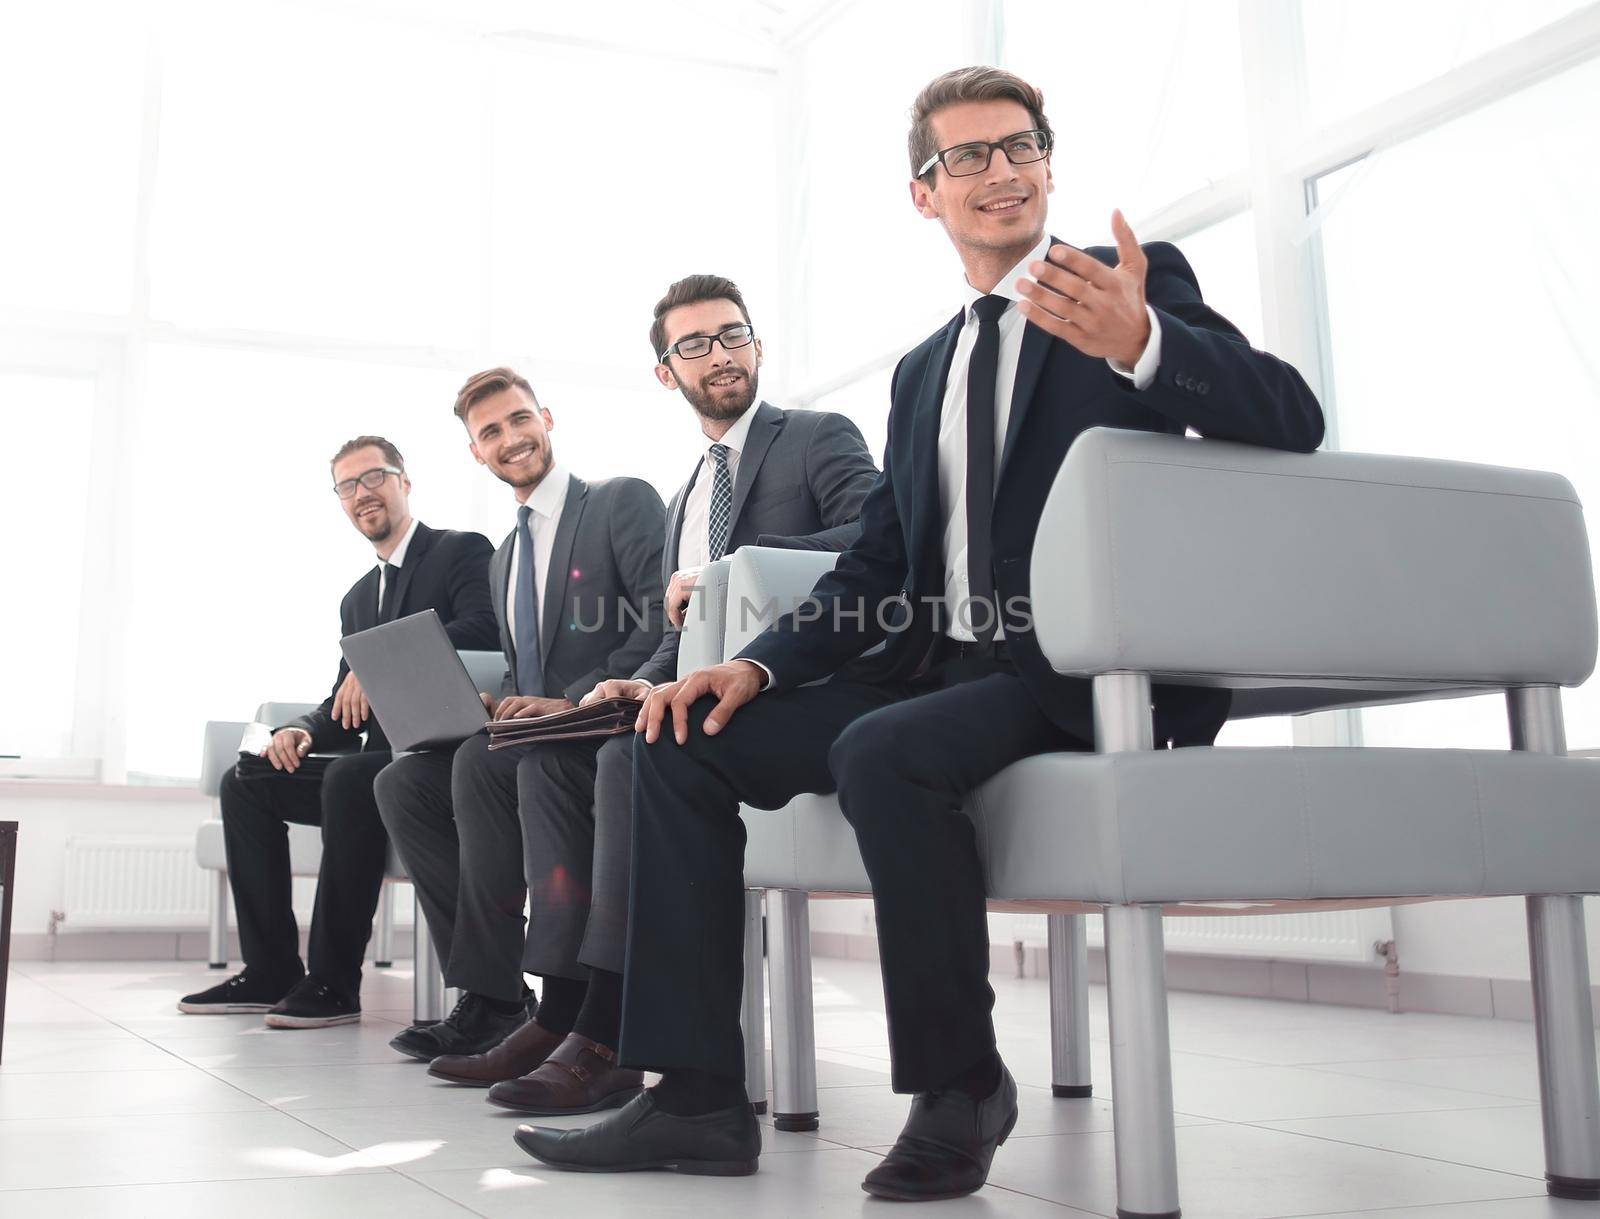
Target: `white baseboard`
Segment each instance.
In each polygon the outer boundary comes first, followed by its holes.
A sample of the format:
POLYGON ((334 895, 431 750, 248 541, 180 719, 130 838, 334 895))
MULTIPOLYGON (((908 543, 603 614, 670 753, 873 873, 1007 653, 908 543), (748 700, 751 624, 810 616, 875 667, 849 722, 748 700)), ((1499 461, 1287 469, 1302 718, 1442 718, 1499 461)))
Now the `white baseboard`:
MULTIPOLYGON (((1168 988, 1176 990, 1386 1009, 1389 1004, 1384 972, 1380 967, 1205 956, 1169 953, 1165 959, 1168 988)), ((1526 980, 1405 972, 1399 974, 1399 1010, 1528 1021, 1532 1019, 1532 984, 1526 980)), ((879 960, 875 935, 821 931, 811 934, 813 957, 871 961, 879 960)), ((1020 959, 1012 945, 993 944, 990 969, 993 977, 1045 977, 1049 974, 1046 948, 1024 945, 1020 959)), ((1103 985, 1105 978, 1103 949, 1089 948, 1089 982, 1103 985)), ((1600 1028, 1600 986, 1594 986, 1596 1025, 1600 1028)))
MULTIPOLYGON (((15 961, 118 961, 124 960, 177 961, 206 961, 209 954, 209 933, 203 929, 173 930, 118 930, 17 934, 12 936, 11 955, 15 961)), ((413 928, 397 926, 394 931, 392 949, 395 959, 413 957, 413 928)), ((240 950, 236 933, 230 933, 228 962, 236 969, 240 966, 240 950)), ((300 950, 303 960, 307 951, 307 932, 302 928, 300 950)), ((369 943, 368 960, 370 964, 372 949, 369 943)))

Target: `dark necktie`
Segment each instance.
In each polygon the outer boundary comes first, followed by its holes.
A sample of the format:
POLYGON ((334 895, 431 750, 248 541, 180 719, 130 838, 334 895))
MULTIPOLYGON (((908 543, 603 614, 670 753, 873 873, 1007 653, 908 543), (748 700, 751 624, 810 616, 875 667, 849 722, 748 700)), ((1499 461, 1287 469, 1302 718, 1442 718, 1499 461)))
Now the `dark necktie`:
POLYGON ((524 504, 518 509, 517 539, 518 555, 517 581, 514 596, 515 629, 513 642, 516 654, 516 682, 518 695, 541 698, 545 693, 540 650, 540 628, 536 589, 536 560, 530 521, 532 509, 524 504))
POLYGON ((968 620, 978 641, 985 644, 994 637, 998 620, 992 553, 992 518, 995 484, 996 383, 998 374, 999 318, 1010 303, 1009 299, 987 294, 971 306, 980 324, 968 368, 967 399, 967 469, 966 502, 967 514, 968 620))
POLYGON ((709 447, 713 466, 713 480, 708 518, 708 540, 707 562, 715 562, 722 558, 727 544, 731 521, 732 497, 731 477, 728 461, 728 446, 718 443, 709 447))
POLYGON ((379 624, 390 622, 394 616, 398 566, 392 563, 380 563, 380 578, 381 590, 378 609, 378 620, 379 624))

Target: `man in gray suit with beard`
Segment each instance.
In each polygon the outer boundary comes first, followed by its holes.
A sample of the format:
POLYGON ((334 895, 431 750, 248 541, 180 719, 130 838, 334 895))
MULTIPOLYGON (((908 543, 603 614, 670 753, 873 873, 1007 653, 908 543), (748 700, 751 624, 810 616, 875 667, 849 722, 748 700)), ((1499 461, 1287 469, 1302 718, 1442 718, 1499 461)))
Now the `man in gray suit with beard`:
MULTIPOLYGON (((519 800, 480 800, 469 818, 466 799, 457 800, 463 840, 479 832, 509 851, 524 847, 532 913, 523 968, 545 980, 539 1013, 487 1053, 438 1057, 429 1069, 437 1077, 491 1088, 488 1099, 507 1108, 538 1114, 589 1112, 627 1102, 641 1087, 640 1075, 615 1068, 630 875, 632 824, 632 733, 606 740, 557 742, 531 747, 525 764, 536 778, 522 788, 519 800)), ((853 422, 835 413, 780 409, 760 401, 756 390, 763 351, 738 287, 720 276, 696 275, 677 282, 656 306, 650 336, 659 383, 681 393, 693 409, 707 444, 688 481, 670 503, 661 572, 672 629, 629 679, 600 681, 586 697, 642 696, 652 684, 675 679, 680 628, 694 581, 704 565, 749 544, 842 551, 859 535, 859 507, 879 473, 853 422)))
MULTIPOLYGON (((512 488, 518 503, 516 526, 489 564, 490 594, 508 667, 498 699, 483 695, 494 719, 543 715, 569 709, 599 683, 632 673, 656 651, 663 629, 662 542, 666 512, 652 485, 629 477, 586 483, 557 464, 549 435, 556 422, 525 380, 509 368, 494 368, 471 377, 456 396, 455 412, 466 427, 473 456, 512 488)), ((515 804, 540 775, 528 746, 489 750, 487 735, 478 734, 453 751, 420 752, 397 760, 380 773, 374 786, 381 815, 415 885, 449 985, 465 993, 445 1022, 405 1029, 390 1045, 418 1059, 487 1050, 524 1022, 534 1006, 523 979, 523 908, 526 892, 521 841, 479 832, 484 806, 515 804)), ((561 1011, 562 995, 546 993, 553 1014, 561 1011)))

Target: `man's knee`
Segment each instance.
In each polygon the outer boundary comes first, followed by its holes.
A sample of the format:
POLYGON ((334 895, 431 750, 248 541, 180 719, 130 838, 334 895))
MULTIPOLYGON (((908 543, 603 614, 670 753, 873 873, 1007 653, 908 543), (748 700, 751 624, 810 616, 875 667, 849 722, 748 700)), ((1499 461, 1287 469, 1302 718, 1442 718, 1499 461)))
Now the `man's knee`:
POLYGON ((829 768, 840 791, 844 792, 870 778, 885 773, 902 754, 906 745, 893 715, 884 713, 894 709, 888 708, 862 716, 846 726, 830 747, 828 759, 829 768))
POLYGON ((345 808, 358 808, 371 803, 374 775, 370 766, 364 764, 360 754, 337 758, 329 764, 323 776, 321 797, 324 810, 337 813, 345 808))
POLYGON ((372 788, 381 819, 391 835, 401 832, 419 818, 418 787, 412 772, 417 768, 416 758, 401 758, 392 762, 381 770, 373 782, 372 788))

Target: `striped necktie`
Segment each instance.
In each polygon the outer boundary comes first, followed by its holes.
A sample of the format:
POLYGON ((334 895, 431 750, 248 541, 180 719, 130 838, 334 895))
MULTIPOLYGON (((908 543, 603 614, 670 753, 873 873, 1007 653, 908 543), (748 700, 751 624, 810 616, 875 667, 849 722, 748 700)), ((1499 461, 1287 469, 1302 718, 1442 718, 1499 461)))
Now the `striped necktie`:
POLYGON ((732 498, 731 476, 728 464, 728 446, 719 443, 709 446, 714 471, 708 520, 708 537, 707 562, 714 562, 722 558, 728 542, 731 520, 732 498))

